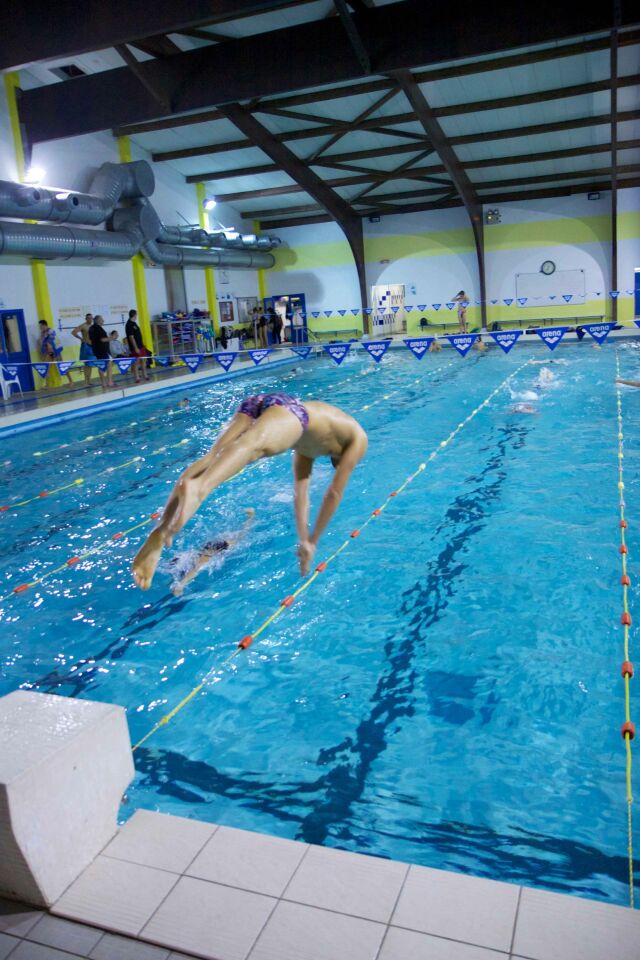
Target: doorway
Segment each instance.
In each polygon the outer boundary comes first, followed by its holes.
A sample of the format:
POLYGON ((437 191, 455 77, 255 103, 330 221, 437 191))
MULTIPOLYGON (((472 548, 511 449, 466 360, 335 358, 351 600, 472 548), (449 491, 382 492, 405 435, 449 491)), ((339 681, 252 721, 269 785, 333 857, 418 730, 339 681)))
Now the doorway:
MULTIPOLYGON (((308 335, 305 294, 274 295, 264 299, 264 305, 265 311, 273 308, 283 321, 282 342, 299 343, 308 343, 308 335)), ((268 342, 272 343, 271 332, 268 329, 268 342)))
POLYGON ((32 370, 30 364, 31 360, 23 310, 1 310, 0 315, 0 363, 12 363, 21 364, 18 368, 18 375, 23 392, 34 391, 34 383, 32 370))
POLYGON ((168 309, 170 313, 182 313, 188 315, 185 281, 183 268, 179 267, 165 267, 164 270, 168 309))

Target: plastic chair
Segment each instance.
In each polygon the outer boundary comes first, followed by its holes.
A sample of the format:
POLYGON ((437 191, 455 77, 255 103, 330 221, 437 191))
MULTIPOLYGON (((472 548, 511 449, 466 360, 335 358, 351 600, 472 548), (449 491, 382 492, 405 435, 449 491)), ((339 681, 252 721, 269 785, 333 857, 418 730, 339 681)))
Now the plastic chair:
POLYGON ((17 372, 12 376, 10 372, 4 364, 0 363, 0 388, 4 401, 8 400, 11 395, 11 387, 15 385, 22 395, 24 395, 22 389, 17 372))

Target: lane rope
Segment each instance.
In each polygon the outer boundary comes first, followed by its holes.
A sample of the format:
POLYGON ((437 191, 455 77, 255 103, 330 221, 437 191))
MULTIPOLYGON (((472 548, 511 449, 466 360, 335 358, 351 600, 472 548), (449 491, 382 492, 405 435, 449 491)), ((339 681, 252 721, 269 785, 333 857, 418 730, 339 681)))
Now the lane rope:
POLYGON ((352 531, 348 538, 328 557, 316 566, 312 574, 292 593, 281 600, 277 608, 256 628, 252 632, 245 635, 223 661, 207 671, 201 681, 175 706, 156 723, 132 748, 134 752, 150 739, 159 729, 166 725, 202 691, 214 674, 223 671, 241 652, 245 650, 300 597, 355 539, 359 538, 363 530, 381 514, 427 467, 483 409, 487 407, 490 403, 511 380, 530 363, 529 359, 506 377, 476 408, 450 432, 418 467, 404 482, 390 493, 380 506, 374 509, 360 526, 352 531))
MULTIPOLYGON (((627 840, 630 908, 634 909, 634 869, 632 807, 633 803, 632 786, 632 757, 631 742, 635 736, 635 726, 631 719, 630 702, 630 681, 634 674, 633 664, 630 660, 630 629, 632 622, 628 604, 628 594, 631 583, 628 571, 628 550, 625 533, 628 527, 625 512, 626 505, 624 497, 624 437, 622 407, 622 396, 620 384, 616 383, 617 398, 618 460, 619 525, 621 543, 619 549, 622 573, 621 577, 623 608, 621 623, 623 627, 623 652, 624 658, 621 669, 624 684, 625 706, 625 720, 621 728, 621 734, 625 743, 626 765, 627 840)), ((616 351, 616 376, 620 378, 620 364, 618 351, 616 351)))

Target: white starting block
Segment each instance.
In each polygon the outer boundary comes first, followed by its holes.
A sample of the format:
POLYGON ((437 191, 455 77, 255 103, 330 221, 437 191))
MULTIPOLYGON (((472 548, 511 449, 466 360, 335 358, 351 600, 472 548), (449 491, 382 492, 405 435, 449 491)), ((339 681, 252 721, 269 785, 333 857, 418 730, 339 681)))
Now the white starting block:
POLYGON ((38 906, 49 907, 92 861, 116 833, 118 811, 122 795, 135 774, 124 707, 114 705, 20 690, 0 698, 0 895, 38 906))

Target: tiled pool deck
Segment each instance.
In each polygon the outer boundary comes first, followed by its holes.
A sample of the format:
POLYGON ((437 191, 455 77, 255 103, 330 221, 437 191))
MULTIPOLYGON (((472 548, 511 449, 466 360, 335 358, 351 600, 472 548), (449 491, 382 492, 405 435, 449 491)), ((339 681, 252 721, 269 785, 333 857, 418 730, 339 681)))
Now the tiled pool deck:
POLYGON ((490 880, 399 863, 147 811, 139 811, 47 913, 5 901, 0 904, 0 959, 23 960, 180 960, 186 956, 216 960, 522 960, 637 960, 640 956, 640 914, 630 909, 490 880))

